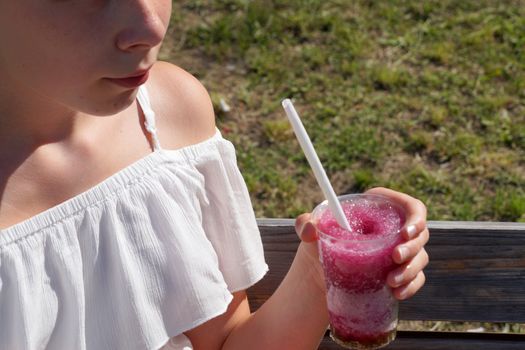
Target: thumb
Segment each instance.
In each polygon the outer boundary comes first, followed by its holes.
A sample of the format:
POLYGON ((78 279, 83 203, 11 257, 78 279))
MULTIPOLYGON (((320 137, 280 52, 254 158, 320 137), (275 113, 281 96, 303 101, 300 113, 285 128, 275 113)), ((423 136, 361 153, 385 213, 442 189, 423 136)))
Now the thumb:
POLYGON ((304 242, 312 242, 317 241, 318 237, 316 229, 314 225, 311 221, 311 213, 305 213, 298 216, 295 222, 295 228, 296 232, 300 239, 304 242))

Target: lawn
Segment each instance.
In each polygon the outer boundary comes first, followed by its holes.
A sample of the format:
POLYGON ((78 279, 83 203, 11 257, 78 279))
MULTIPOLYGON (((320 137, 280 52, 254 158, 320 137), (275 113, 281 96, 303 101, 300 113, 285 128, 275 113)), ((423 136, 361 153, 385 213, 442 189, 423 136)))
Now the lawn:
POLYGON ((429 208, 429 220, 468 220, 525 221, 525 1, 447 0, 440 1, 256 0, 174 1, 173 19, 160 57, 179 65, 199 78, 209 90, 216 110, 218 127, 236 145, 239 163, 248 185, 257 215, 261 217, 291 217, 312 209, 322 196, 280 105, 282 98, 292 97, 337 193, 361 192, 373 186, 388 186, 422 199, 429 208))
MULTIPOLYGON (((160 58, 179 65, 199 78, 208 89, 214 103, 219 129, 236 145, 239 164, 248 185, 258 217, 291 217, 312 209, 322 196, 281 107, 281 99, 292 97, 337 193, 361 192, 373 186, 387 186, 410 194, 423 200, 429 208, 429 220, 464 220, 525 221, 525 1, 449 0, 436 1, 262 0, 174 1, 173 18, 160 58)), ((525 332, 525 324, 456 324, 448 322, 403 322, 401 329, 459 330, 466 329, 525 332)))

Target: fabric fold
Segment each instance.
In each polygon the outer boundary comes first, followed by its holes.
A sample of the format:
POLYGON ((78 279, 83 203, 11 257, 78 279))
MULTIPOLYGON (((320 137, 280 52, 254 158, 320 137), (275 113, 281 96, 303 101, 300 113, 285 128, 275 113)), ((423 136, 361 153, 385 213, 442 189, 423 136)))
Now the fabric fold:
POLYGON ((157 349, 170 339, 224 312, 232 298, 232 292, 250 286, 262 278, 268 268, 265 262, 261 240, 246 187, 237 167, 233 145, 218 133, 204 142, 177 150, 158 150, 120 171, 89 190, 32 218, 0 231, 0 349, 26 350, 43 349, 115 350, 122 349, 157 349))

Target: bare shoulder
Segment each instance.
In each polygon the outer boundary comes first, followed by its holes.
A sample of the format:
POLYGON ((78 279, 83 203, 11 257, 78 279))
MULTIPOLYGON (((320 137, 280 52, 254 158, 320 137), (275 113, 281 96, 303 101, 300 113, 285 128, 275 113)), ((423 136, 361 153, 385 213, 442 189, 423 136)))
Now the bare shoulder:
POLYGON ((193 76, 178 66, 165 62, 157 62, 153 68, 147 85, 153 110, 156 112, 159 137, 164 149, 175 149, 200 142, 212 137, 215 133, 215 119, 212 102, 206 88, 193 76))

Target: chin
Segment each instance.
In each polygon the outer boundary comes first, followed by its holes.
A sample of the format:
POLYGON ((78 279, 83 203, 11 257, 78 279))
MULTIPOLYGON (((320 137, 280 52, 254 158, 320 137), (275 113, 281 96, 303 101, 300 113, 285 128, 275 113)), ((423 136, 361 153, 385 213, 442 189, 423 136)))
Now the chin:
POLYGON ((130 106, 135 102, 137 93, 137 89, 127 91, 116 96, 112 96, 111 98, 107 98, 100 102, 86 107, 87 108, 82 108, 83 112, 88 113, 94 116, 109 116, 114 115, 126 109, 130 106))

